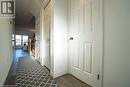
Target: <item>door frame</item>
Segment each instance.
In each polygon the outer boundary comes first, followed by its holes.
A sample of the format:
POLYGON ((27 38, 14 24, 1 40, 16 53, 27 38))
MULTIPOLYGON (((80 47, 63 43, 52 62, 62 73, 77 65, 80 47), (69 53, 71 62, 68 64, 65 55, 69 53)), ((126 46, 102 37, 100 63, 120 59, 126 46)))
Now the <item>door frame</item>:
MULTIPOLYGON (((104 22, 103 24, 104 16, 104 8, 103 10, 104 4, 104 0, 100 0, 100 8, 99 6, 100 12, 100 21, 99 25, 100 23, 101 32, 100 36, 101 40, 100 44, 101 46, 101 50, 100 57, 101 55, 100 60, 100 64, 98 65, 100 65, 99 69, 100 67, 99 74, 99 79, 98 84, 99 86, 97 87, 103 87, 103 83, 104 69, 104 22)), ((71 53, 70 55, 71 51, 71 45, 69 40, 68 42, 68 68, 69 66, 68 70, 71 75, 72 71, 72 62, 71 53)), ((70 33, 69 29, 70 31, 71 25, 71 12, 72 11, 68 10, 68 41, 71 36, 70 33)), ((71 6, 71 2, 72 1, 68 0, 68 7, 70 10, 71 6)))
MULTIPOLYGON (((42 65, 46 67, 47 69, 51 71, 52 69, 52 60, 51 56, 52 52, 52 32, 53 34, 52 27, 52 22, 51 24, 52 18, 52 13, 50 13, 50 24, 49 37, 50 37, 49 40, 49 45, 48 43, 49 47, 49 58, 50 56, 49 61, 50 59, 49 63, 49 67, 45 66, 45 54, 44 56, 45 52, 42 48, 42 55, 41 53, 42 59, 42 65)), ((52 1, 50 0, 46 0, 48 1, 44 1, 46 2, 44 3, 42 8, 41 11, 41 26, 42 24, 41 28, 42 26, 41 30, 42 28, 41 33, 42 31, 41 35, 42 39, 42 43, 41 47, 44 48, 45 48, 45 37, 44 39, 45 35, 44 37, 45 33, 45 23, 44 18, 45 20, 46 8, 47 10, 49 5, 52 5, 52 1)), ((50 6, 50 10, 52 10, 52 7, 50 6)))

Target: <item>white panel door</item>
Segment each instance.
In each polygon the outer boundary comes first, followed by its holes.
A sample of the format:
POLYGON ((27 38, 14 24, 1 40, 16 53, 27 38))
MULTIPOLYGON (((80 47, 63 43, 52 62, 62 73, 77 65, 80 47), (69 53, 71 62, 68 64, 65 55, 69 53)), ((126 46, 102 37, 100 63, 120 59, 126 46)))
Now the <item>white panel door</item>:
POLYGON ((49 3, 48 5, 45 9, 45 14, 44 18, 45 24, 44 23, 45 27, 45 34, 44 32, 45 36, 44 39, 45 37, 45 48, 42 49, 45 49, 45 58, 44 63, 47 68, 50 69, 50 35, 51 21, 51 7, 49 6, 51 6, 49 3))
POLYGON ((41 64, 40 53, 40 20, 37 20, 36 26, 37 24, 36 28, 35 37, 36 40, 35 45, 35 59, 37 59, 41 64))
POLYGON ((71 0, 71 6, 70 4, 71 10, 70 9, 71 17, 71 21, 70 36, 71 54, 70 52, 71 62, 71 73, 75 76, 83 81, 93 87, 98 87, 99 80, 98 79, 100 67, 99 68, 101 53, 101 29, 99 28, 100 24, 99 9, 99 0, 71 0))

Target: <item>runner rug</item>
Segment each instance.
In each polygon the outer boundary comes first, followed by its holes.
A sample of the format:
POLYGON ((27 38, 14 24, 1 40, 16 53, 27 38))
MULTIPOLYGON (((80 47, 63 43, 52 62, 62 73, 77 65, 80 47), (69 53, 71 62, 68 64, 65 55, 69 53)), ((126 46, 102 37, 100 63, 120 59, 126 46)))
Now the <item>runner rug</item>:
POLYGON ((42 66, 35 60, 31 58, 20 58, 17 65, 17 73, 16 78, 17 82, 16 83, 18 87, 58 87, 57 83, 55 81, 52 76, 51 76, 49 72, 46 68, 42 66))

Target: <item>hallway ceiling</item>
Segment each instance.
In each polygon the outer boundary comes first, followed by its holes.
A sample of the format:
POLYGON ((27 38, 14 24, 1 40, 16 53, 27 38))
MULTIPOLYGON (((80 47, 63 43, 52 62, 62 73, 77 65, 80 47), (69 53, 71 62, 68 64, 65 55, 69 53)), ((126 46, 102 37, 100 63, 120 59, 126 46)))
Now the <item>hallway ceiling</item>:
MULTIPOLYGON (((33 22, 32 24, 32 19, 33 17, 38 15, 40 10, 40 7, 41 3, 45 0, 16 0, 16 16, 15 20, 16 34, 30 34, 34 33, 35 29, 33 28, 35 28, 33 22)), ((34 22, 34 19, 33 20, 34 22)))

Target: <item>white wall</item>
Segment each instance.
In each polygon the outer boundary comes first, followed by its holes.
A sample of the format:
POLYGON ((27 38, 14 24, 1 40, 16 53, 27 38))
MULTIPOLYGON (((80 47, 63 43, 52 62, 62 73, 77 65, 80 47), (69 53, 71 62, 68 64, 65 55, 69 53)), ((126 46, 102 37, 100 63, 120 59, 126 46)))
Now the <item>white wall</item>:
MULTIPOLYGON (((67 59, 68 61, 67 54, 67 29, 68 15, 67 10, 68 10, 67 6, 68 0, 52 0, 51 3, 52 6, 50 10, 51 10, 51 14, 50 12, 51 18, 51 28, 50 37, 51 37, 50 41, 50 45, 51 49, 50 47, 51 67, 51 74, 54 76, 52 77, 57 77, 61 75, 66 74, 68 71, 68 66, 67 59)), ((40 11, 41 15, 39 15, 41 18, 41 22, 40 20, 41 26, 40 30, 41 44, 40 42, 41 47, 41 51, 42 65, 46 64, 45 63, 45 59, 46 53, 47 50, 45 50, 46 38, 46 32, 44 22, 45 22, 44 18, 45 16, 44 5, 41 11, 40 9, 40 11)), ((37 37, 39 33, 37 33, 36 36, 37 37)))
POLYGON ((8 73, 12 63, 13 58, 13 54, 12 39, 12 31, 13 25, 9 23, 11 22, 9 21, 13 21, 10 19, 0 19, 0 85, 3 85, 8 73))
POLYGON ((130 87, 130 0, 104 0, 104 78, 103 87, 130 87))
POLYGON ((53 29, 51 30, 53 33, 53 46, 52 48, 53 52, 53 56, 52 54, 53 59, 51 59, 53 67, 51 71, 53 72, 53 76, 56 77, 64 74, 68 72, 67 61, 67 32, 68 12, 67 14, 68 10, 67 12, 68 8, 67 10, 68 4, 67 6, 68 1, 67 3, 68 0, 54 0, 53 9, 52 13, 53 12, 54 12, 53 17, 54 17, 53 20, 54 24, 53 25, 53 29))

